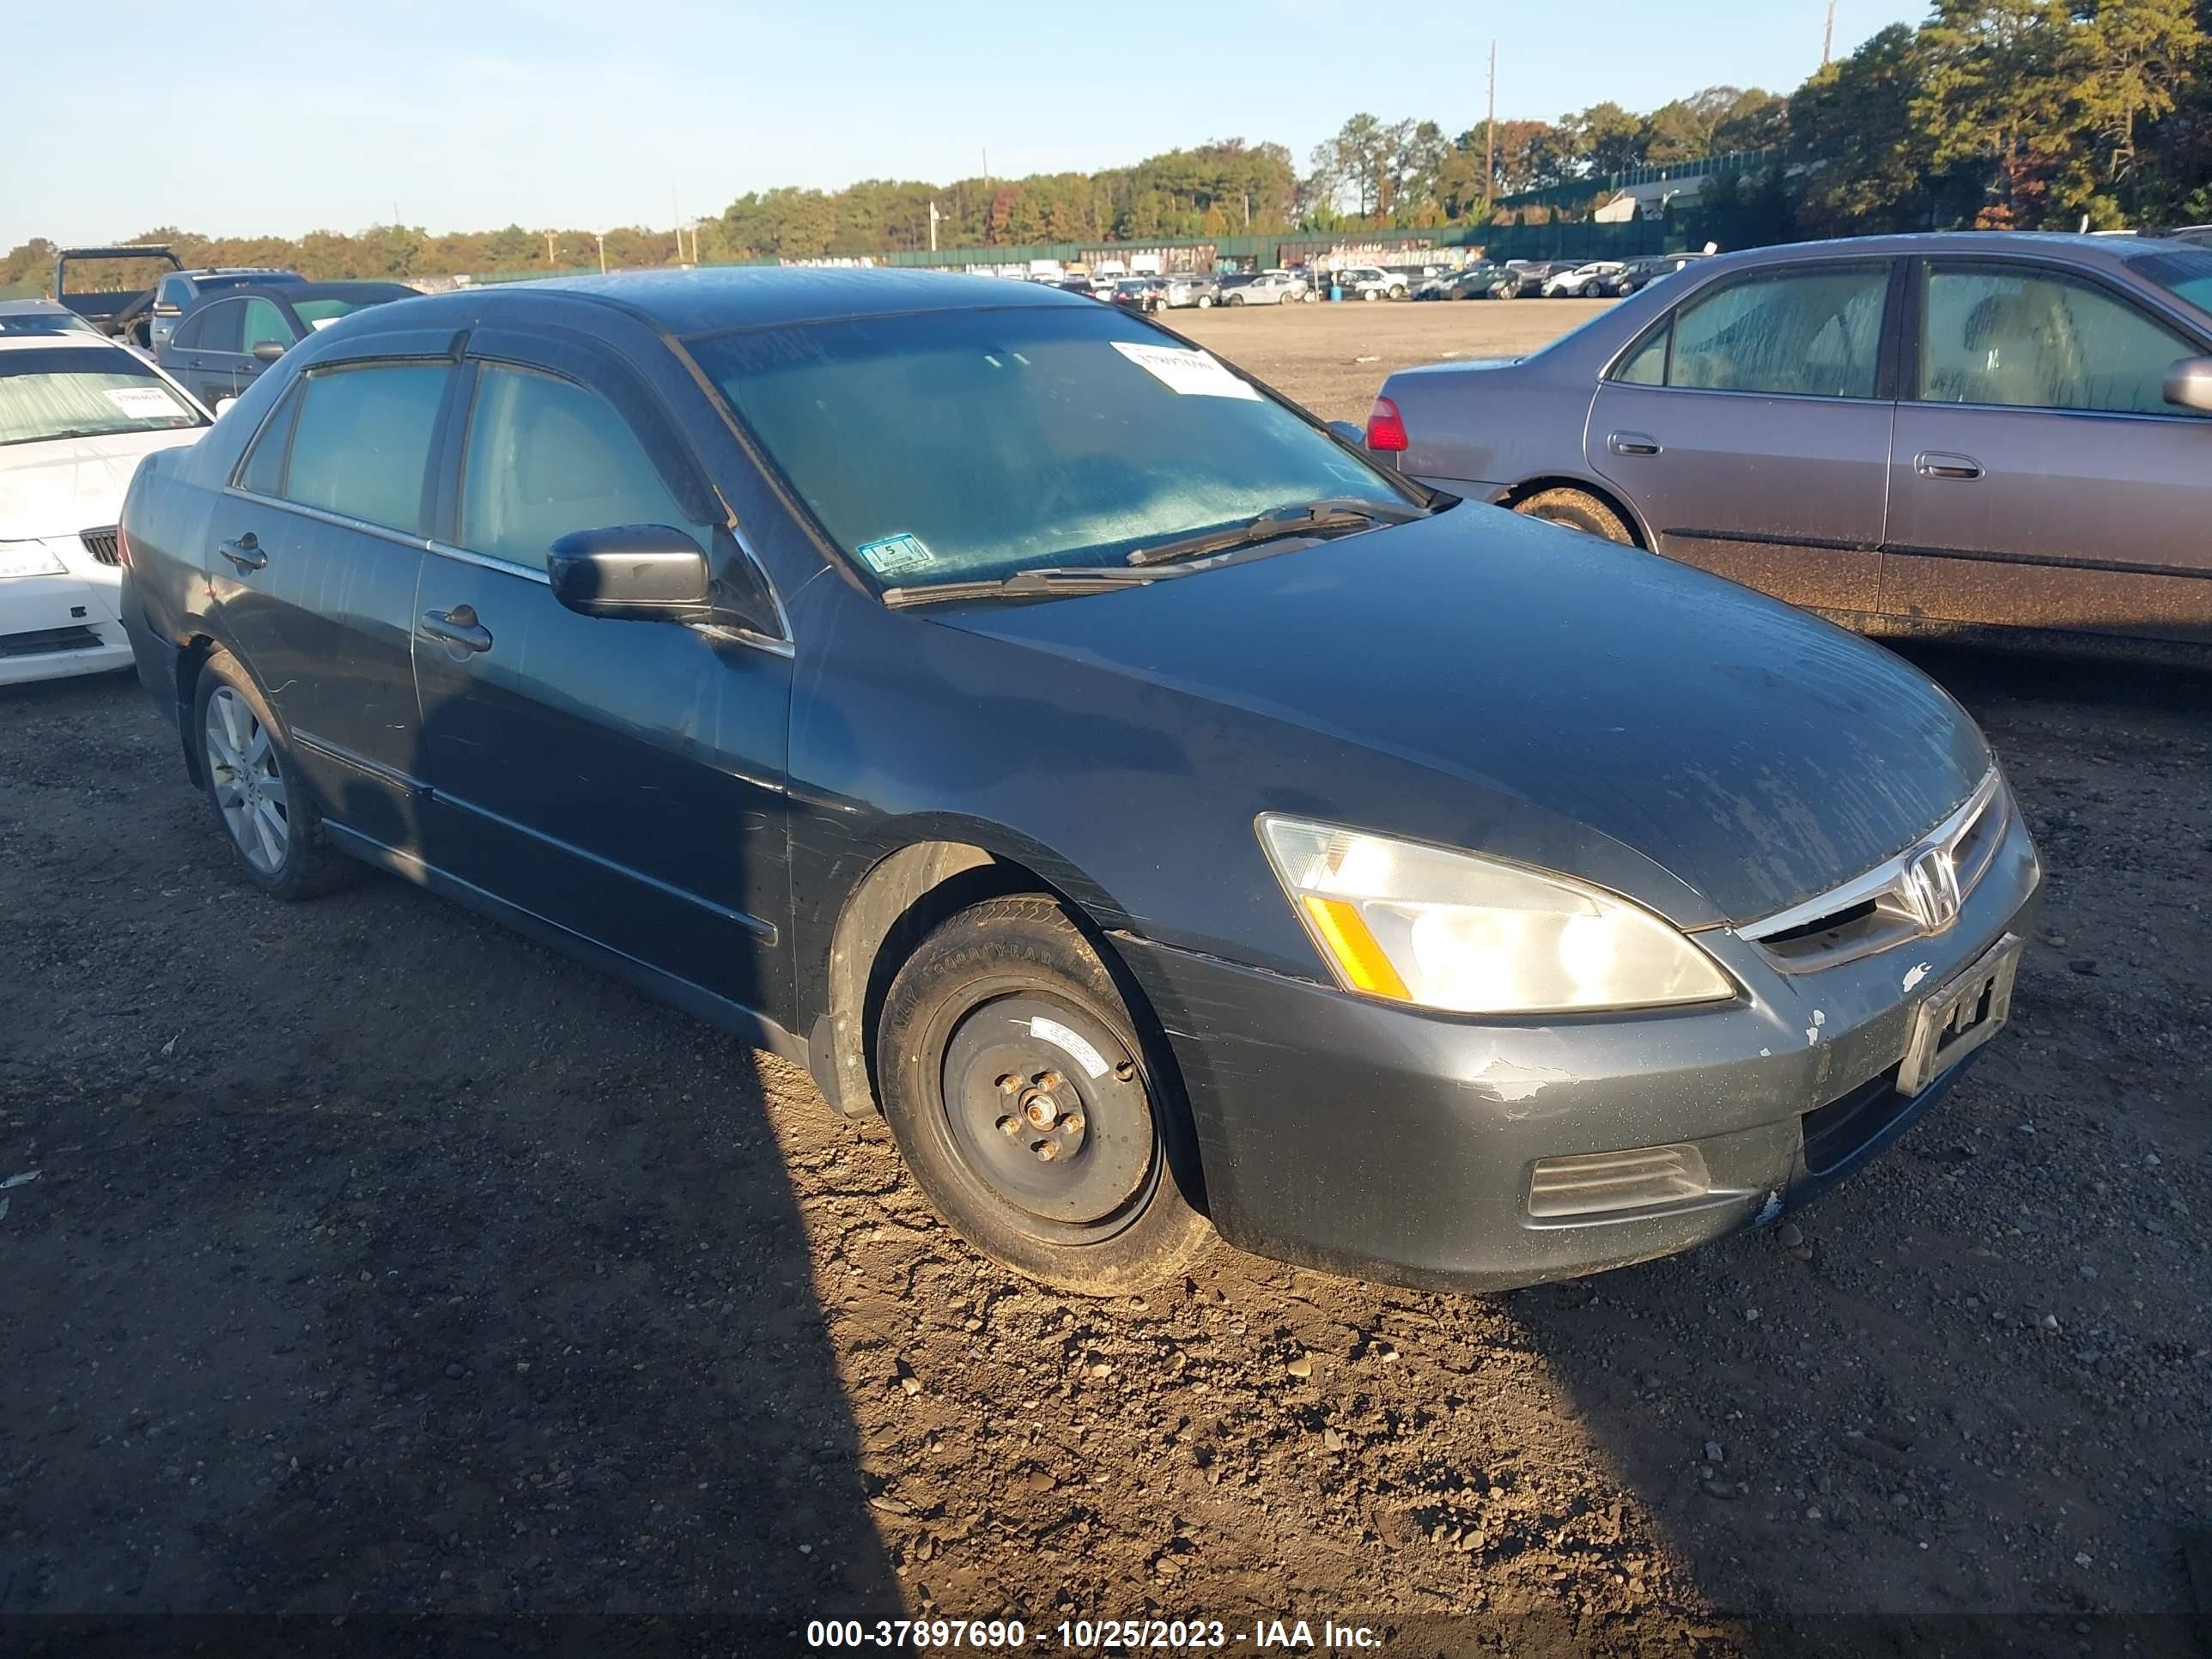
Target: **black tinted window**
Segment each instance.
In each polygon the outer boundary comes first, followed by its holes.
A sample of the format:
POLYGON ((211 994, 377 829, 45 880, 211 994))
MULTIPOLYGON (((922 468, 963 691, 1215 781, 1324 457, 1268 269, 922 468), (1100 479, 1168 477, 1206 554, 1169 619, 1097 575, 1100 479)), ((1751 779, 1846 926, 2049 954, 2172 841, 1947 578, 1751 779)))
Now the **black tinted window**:
POLYGON ((422 533, 423 483, 437 414, 452 367, 441 362, 372 365, 326 371, 309 377, 304 388, 283 492, 291 501, 410 533, 422 533))
POLYGON ((179 343, 196 348, 213 351, 234 352, 240 350, 244 313, 244 302, 234 300, 208 305, 189 316, 179 331, 179 343))
POLYGON ((283 495, 283 474, 291 430, 301 403, 300 386, 297 383, 287 392, 280 407, 260 432, 239 477, 240 486, 254 494, 275 497, 283 495))

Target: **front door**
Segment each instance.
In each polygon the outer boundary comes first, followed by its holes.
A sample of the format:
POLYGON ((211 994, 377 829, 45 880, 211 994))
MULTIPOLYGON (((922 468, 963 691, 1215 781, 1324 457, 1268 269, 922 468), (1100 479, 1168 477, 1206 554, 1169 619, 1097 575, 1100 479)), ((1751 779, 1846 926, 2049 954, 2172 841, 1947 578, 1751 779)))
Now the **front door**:
POLYGON ((232 370, 234 391, 231 395, 240 395, 275 361, 255 356, 257 348, 272 344, 280 354, 295 343, 297 336, 282 308, 268 298, 257 295, 245 299, 240 346, 232 370))
POLYGON ((572 353, 555 358, 565 372, 492 361, 476 364, 449 547, 434 542, 422 572, 414 648, 431 799, 424 856, 430 863, 544 921, 772 1018, 787 1012, 789 893, 783 787, 791 669, 787 651, 710 629, 674 623, 586 618, 555 600, 544 574, 550 544, 570 532, 629 524, 664 524, 689 532, 710 556, 741 559, 717 501, 653 416, 651 401, 618 370, 572 353))
POLYGON ((1587 465, 1633 504, 1653 534, 1656 550, 1799 605, 1838 612, 1872 614, 1878 603, 1885 488, 1893 409, 1880 375, 1891 262, 1858 261, 1759 270, 1695 294, 1640 343, 1596 392, 1585 437, 1587 465))
POLYGON ((1915 278, 1920 323, 1892 448, 1883 610, 1915 619, 2108 633, 2212 644, 2212 418, 2166 404, 2161 387, 2170 366, 2206 347, 2086 276, 2035 264, 1966 259, 1925 261, 1915 278))
POLYGON ((451 362, 382 362, 322 368, 294 386, 255 439, 236 485, 216 495, 208 523, 213 589, 227 631, 291 738, 294 752, 333 822, 392 849, 412 850, 419 822, 420 730, 411 659, 416 588, 422 562, 429 463, 448 386, 458 372, 451 362))

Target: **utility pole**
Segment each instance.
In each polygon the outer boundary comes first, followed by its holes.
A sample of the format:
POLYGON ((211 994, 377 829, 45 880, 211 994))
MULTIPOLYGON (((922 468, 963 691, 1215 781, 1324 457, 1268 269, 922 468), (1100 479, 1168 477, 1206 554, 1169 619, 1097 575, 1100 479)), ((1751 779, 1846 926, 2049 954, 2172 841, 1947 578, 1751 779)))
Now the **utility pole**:
POLYGON ((1485 205, 1488 208, 1495 195, 1497 43, 1493 38, 1490 54, 1488 92, 1488 108, 1486 124, 1486 161, 1485 205))
POLYGON ((603 276, 607 273, 604 233, 595 232, 594 234, 598 243, 599 260, 600 272, 603 276))
POLYGON ((1827 66, 1832 60, 1833 32, 1836 9, 1835 0, 1828 0, 1821 62, 1823 67, 1827 66))
POLYGON ((556 260, 555 242, 555 233, 550 229, 544 232, 548 251, 547 260, 549 270, 553 267, 556 260))
POLYGON ((933 253, 938 251, 938 228, 941 216, 933 198, 928 204, 927 210, 928 240, 929 251, 933 253))

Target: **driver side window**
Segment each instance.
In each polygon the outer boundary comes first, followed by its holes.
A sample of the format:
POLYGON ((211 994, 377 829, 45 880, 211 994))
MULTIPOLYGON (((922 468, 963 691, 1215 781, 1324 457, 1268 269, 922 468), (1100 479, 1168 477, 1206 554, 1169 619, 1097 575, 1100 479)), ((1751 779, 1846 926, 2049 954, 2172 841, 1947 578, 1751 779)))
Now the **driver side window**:
POLYGON ((629 525, 659 525, 684 531, 704 550, 711 545, 711 527, 690 520, 626 421, 605 399, 574 383, 533 370, 485 362, 481 366, 464 452, 459 540, 463 548, 523 567, 543 571, 551 543, 573 532, 629 525))
POLYGON ((1872 398, 1875 394, 1889 267, 1886 264, 1796 270, 1749 276, 1689 301, 1674 314, 1670 325, 1630 360, 1618 377, 1637 384, 1796 397, 1872 398))
POLYGON ((2177 360, 2197 354, 2193 344, 2109 294, 2056 272, 2012 267, 1950 267, 1929 266, 1925 279, 1918 398, 1923 402, 2096 412, 2184 416, 2195 413, 2166 403, 2163 387, 2167 372, 2177 360))

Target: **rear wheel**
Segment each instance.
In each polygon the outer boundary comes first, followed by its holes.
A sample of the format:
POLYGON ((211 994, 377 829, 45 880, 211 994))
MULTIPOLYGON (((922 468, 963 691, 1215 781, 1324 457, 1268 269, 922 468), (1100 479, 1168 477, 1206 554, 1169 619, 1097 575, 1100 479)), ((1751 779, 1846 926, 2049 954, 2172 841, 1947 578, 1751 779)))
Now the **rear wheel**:
POLYGON ((1627 524, 1615 510, 1597 497, 1580 489, 1563 487, 1542 490, 1516 503, 1513 510, 1525 515, 1564 525, 1618 544, 1633 545, 1636 540, 1627 524))
POLYGON ((1224 302, 1228 307, 1242 307, 1246 302, 1243 295, 1239 294, 1232 294, 1227 297, 1224 302))
POLYGON ((893 979, 882 1015, 877 1060, 886 1118, 906 1164, 941 1216, 977 1250, 1007 1267, 1059 1288, 1093 1295, 1126 1294, 1176 1277, 1210 1244, 1212 1228, 1186 1198, 1180 1179, 1194 1168, 1185 1121, 1170 1081, 1151 1064, 1128 1007, 1100 957, 1057 902, 1040 896, 988 901, 954 916, 926 939, 893 979))
POLYGON ((1212 307, 1213 301, 1211 295, 1200 295, 1195 301, 1197 307, 1202 310, 1212 307))
POLYGON ((330 844, 270 710, 252 681, 228 653, 218 653, 202 665, 195 702, 195 726, 207 793, 231 842, 246 879, 264 893, 289 902, 318 896, 343 884, 360 870, 330 844))

